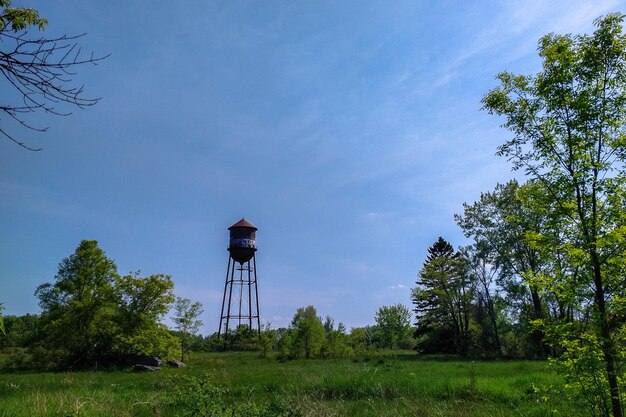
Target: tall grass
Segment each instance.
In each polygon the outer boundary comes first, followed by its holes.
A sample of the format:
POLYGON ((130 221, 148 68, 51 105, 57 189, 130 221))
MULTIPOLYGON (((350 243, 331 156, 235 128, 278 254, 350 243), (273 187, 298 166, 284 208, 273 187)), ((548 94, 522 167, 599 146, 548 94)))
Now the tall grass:
POLYGON ((347 360, 298 360, 286 362, 258 358, 255 353, 219 353, 197 354, 187 369, 163 369, 155 373, 137 374, 128 371, 104 372, 40 373, 20 372, 0 374, 0 416, 154 416, 185 415, 186 404, 201 400, 211 407, 215 404, 234 415, 253 416, 289 415, 298 416, 522 416, 533 417, 559 415, 575 416, 578 412, 561 400, 557 388, 561 383, 545 362, 512 361, 508 362, 477 362, 456 360, 419 358, 414 352, 404 354, 388 353, 363 363, 347 360))

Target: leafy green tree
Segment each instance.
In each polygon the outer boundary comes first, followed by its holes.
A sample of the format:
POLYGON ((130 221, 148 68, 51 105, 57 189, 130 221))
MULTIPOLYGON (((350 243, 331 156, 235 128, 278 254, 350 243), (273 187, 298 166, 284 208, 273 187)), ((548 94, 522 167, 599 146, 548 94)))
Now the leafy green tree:
POLYGON ((278 353, 278 358, 282 360, 286 360, 293 357, 293 329, 285 328, 280 328, 276 330, 276 342, 278 353))
POLYGON ((7 347, 14 347, 27 348, 33 346, 39 336, 40 330, 39 315, 27 314, 22 316, 16 316, 8 315, 4 317, 6 336, 0 339, 0 349, 7 347))
POLYGON ((176 337, 170 334, 166 326, 161 323, 162 318, 168 311, 174 300, 173 289, 174 285, 169 275, 157 274, 143 278, 137 273, 116 278, 115 285, 115 292, 117 301, 116 320, 118 331, 115 337, 116 343, 115 350, 123 355, 132 356, 158 356, 168 359, 174 357, 178 351, 178 341, 176 337))
POLYGON ((326 334, 324 340, 321 350, 321 356, 325 358, 339 358, 348 357, 351 355, 352 351, 349 346, 348 341, 348 336, 345 332, 338 329, 334 329, 326 334))
MULTIPOLYGON (((440 237, 428 250, 428 256, 419 274, 419 278, 412 292, 412 300, 415 307, 414 311, 416 316, 417 335, 429 338, 438 333, 444 335, 441 339, 445 341, 447 334, 451 334, 455 352, 462 354, 467 353, 469 345, 471 306, 475 286, 469 273, 467 263, 453 248, 450 243, 440 237)), ((446 349, 445 345, 440 347, 446 349)))
POLYGON ((267 324, 262 327, 258 340, 259 353, 261 358, 268 358, 270 355, 277 340, 277 333, 275 330, 271 329, 270 324, 267 324))
MULTIPOLYGON (((92 106, 98 102, 100 98, 86 98, 83 94, 83 86, 71 84, 76 68, 85 64, 95 64, 107 57, 83 56, 77 42, 82 35, 76 36, 45 37, 38 35, 31 35, 29 31, 35 30, 43 31, 49 22, 34 9, 23 7, 11 7, 12 0, 0 0, 0 64, 1 72, 7 82, 7 86, 13 90, 18 98, 16 103, 0 103, 0 112, 17 127, 24 127, 37 131, 46 131, 47 128, 36 127, 29 122, 26 114, 41 111, 47 114, 64 115, 70 114, 56 108, 60 105, 81 108, 92 106)), ((29 146, 15 138, 9 131, 6 121, 0 129, 0 135, 29 150, 41 150, 29 146)))
MULTIPOLYGON (((588 366, 584 376, 572 364, 567 375, 573 385, 587 377, 601 382, 604 391, 595 392, 589 404, 595 414, 623 416, 623 389, 621 385, 620 368, 624 355, 626 290, 625 280, 626 204, 626 174, 625 170, 626 144, 626 39, 622 26, 624 15, 610 14, 595 21, 597 29, 592 35, 546 35, 539 42, 539 55, 543 61, 543 71, 533 76, 522 76, 504 72, 498 75, 500 86, 489 92, 483 99, 485 110, 505 118, 504 125, 514 136, 499 147, 498 153, 512 161, 514 169, 522 169, 536 183, 525 192, 525 203, 531 208, 544 211, 551 225, 544 231, 526 236, 533 246, 554 259, 560 254, 565 257, 552 272, 532 276, 539 287, 554 289, 556 283, 564 289, 563 294, 575 299, 581 296, 587 301, 579 303, 579 310, 589 312, 590 326, 562 326, 549 328, 563 353, 564 363, 572 363, 572 355, 582 360, 601 351, 601 361, 584 360, 588 366), (587 349, 581 349, 567 342, 575 338, 587 349), (590 288, 589 294, 579 292, 583 288, 590 288)), ((590 387, 584 383, 579 385, 586 395, 590 387)))
POLYGON ((35 292, 42 310, 42 325, 45 336, 45 345, 50 348, 59 350, 62 354, 60 360, 68 367, 79 367, 87 365, 93 360, 103 360, 113 349, 113 337, 118 328, 115 322, 116 299, 113 285, 117 277, 117 269, 115 264, 98 246, 96 241, 83 240, 73 254, 61 261, 54 284, 48 283, 40 285, 35 292))
POLYGON ((234 329, 230 328, 227 334, 224 335, 225 346, 228 350, 237 351, 255 351, 259 349, 259 331, 252 328, 247 324, 239 324, 234 329))
POLYGON ((136 274, 119 277, 115 263, 98 247, 97 241, 83 240, 72 255, 62 260, 54 282, 40 285, 35 292, 42 310, 40 321, 41 340, 37 355, 53 366, 64 368, 78 368, 98 364, 117 363, 140 356, 153 355, 169 358, 178 353, 178 339, 170 334, 160 320, 168 310, 173 298, 172 290, 173 284, 169 276, 159 274, 141 278, 136 274))
POLYGON ((351 349, 348 344, 348 336, 346 333, 346 329, 344 323, 339 323, 335 328, 335 321, 331 316, 327 315, 324 320, 323 326, 324 328, 324 340, 319 355, 324 358, 339 358, 351 356, 351 349))
POLYGON ((175 324, 176 329, 181 333, 181 361, 184 362, 184 355, 187 349, 186 342, 189 337, 198 333, 199 329, 203 323, 197 318, 203 313, 202 304, 199 302, 192 303, 191 300, 185 298, 177 297, 174 306, 174 310, 175 314, 172 318, 175 324))
MULTIPOLYGON (((545 223, 543 214, 524 206, 519 198, 518 193, 520 187, 516 180, 512 180, 505 184, 498 184, 493 192, 481 193, 480 199, 472 204, 463 204, 464 210, 462 215, 455 215, 455 220, 466 236, 474 239, 472 262, 473 268, 478 275, 493 326, 496 314, 493 308, 494 304, 488 287, 494 280, 505 289, 510 304, 515 310, 513 314, 522 322, 525 329, 529 329, 531 321, 544 318, 548 312, 546 304, 547 300, 543 299, 539 287, 527 278, 529 273, 536 274, 544 270, 545 264, 538 249, 533 247, 525 238, 527 233, 535 233, 543 228, 545 223)), ((532 331, 532 343, 535 356, 544 356, 543 338, 540 332, 532 331)))
POLYGON ((297 356, 303 354, 307 359, 318 355, 323 345, 325 336, 324 329, 321 318, 317 316, 317 310, 312 306, 299 308, 293 317, 291 325, 293 333, 292 344, 293 353, 297 356))
POLYGON ((390 348, 392 349, 397 348, 399 343, 405 342, 411 338, 411 312, 407 307, 401 304, 396 304, 391 306, 383 306, 379 308, 375 315, 376 326, 380 335, 379 337, 382 347, 390 348))

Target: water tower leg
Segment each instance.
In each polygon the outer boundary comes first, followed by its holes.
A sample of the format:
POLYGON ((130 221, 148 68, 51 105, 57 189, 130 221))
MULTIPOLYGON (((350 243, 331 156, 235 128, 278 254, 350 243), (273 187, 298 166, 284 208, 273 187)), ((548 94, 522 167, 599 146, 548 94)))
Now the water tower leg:
POLYGON ((228 265, 225 283, 223 298, 221 309, 220 321, 218 331, 218 338, 220 338, 224 316, 224 310, 227 291, 228 283, 228 278, 230 270, 231 262, 231 258, 229 254, 228 265))
POLYGON ((226 319, 225 334, 225 339, 229 338, 228 337, 229 324, 231 316, 230 311, 231 313, 231 305, 233 288, 234 284, 235 262, 235 260, 233 260, 231 269, 230 284, 230 288, 228 300, 228 307, 226 319))
POLYGON ((254 254, 252 258, 252 259, 254 266, 253 265, 254 277, 254 284, 256 300, 256 314, 258 330, 259 338, 261 334, 260 317, 259 299, 258 292, 257 271, 256 264, 256 258, 254 254))
POLYGON ((252 324, 253 312, 252 308, 251 279, 251 265, 249 260, 248 262, 248 275, 247 279, 248 293, 248 311, 249 325, 249 329, 252 330, 252 324))
POLYGON ((239 288, 239 293, 238 318, 238 326, 241 326, 242 313, 243 291, 243 274, 244 268, 243 264, 240 264, 239 272, 240 271, 238 282, 239 288))

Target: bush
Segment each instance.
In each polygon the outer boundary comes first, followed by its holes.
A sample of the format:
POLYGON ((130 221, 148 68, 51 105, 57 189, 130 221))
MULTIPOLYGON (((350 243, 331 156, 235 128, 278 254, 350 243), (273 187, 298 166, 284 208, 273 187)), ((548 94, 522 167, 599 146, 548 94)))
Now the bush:
POLYGON ((287 405, 275 402, 265 403, 255 403, 249 400, 239 401, 234 401, 228 389, 217 385, 212 382, 207 374, 201 377, 187 376, 179 378, 170 378, 165 381, 165 393, 157 407, 161 409, 163 415, 179 417, 277 417, 296 416, 287 405))
POLYGON ((32 368, 42 370, 54 370, 59 368, 61 362, 67 355, 65 351, 60 349, 51 350, 47 349, 41 346, 36 346, 30 350, 31 356, 31 360, 32 368))

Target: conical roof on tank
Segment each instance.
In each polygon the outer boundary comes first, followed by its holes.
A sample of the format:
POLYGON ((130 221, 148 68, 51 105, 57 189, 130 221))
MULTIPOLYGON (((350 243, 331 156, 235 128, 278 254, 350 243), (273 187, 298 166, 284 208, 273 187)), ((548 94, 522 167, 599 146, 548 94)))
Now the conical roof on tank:
POLYGON ((228 230, 230 230, 234 228, 242 227, 251 228, 255 230, 258 230, 258 228, 253 225, 244 218, 243 218, 237 222, 229 227, 228 230))

